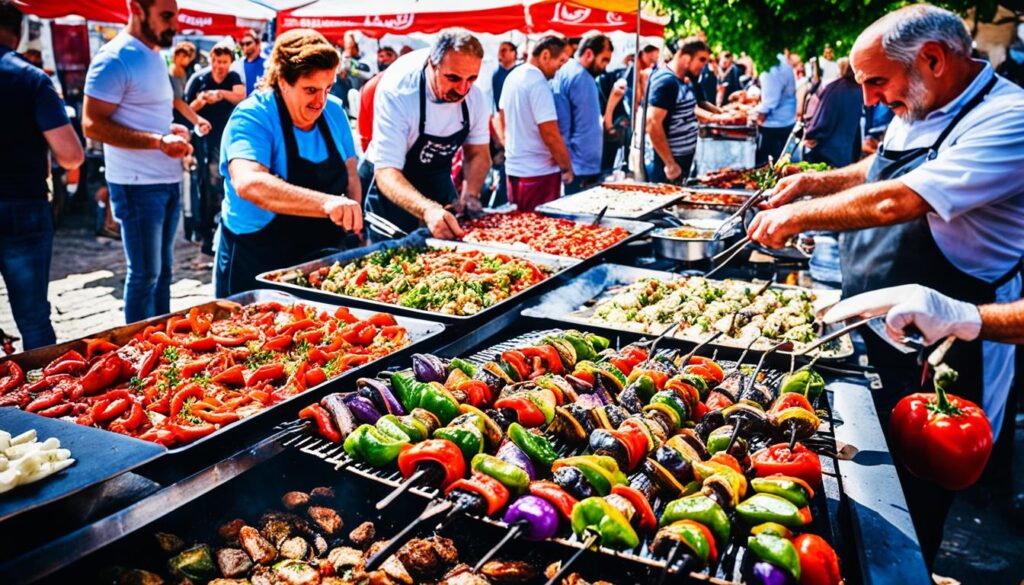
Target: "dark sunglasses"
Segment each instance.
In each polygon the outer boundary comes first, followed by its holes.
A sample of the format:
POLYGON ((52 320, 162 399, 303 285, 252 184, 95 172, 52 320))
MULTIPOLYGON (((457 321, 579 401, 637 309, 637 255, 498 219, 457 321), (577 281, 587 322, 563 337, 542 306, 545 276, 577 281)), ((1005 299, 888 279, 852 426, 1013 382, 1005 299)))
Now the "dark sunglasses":
POLYGON ((240 46, 245 47, 255 44, 255 41, 244 41, 240 43, 240 46))

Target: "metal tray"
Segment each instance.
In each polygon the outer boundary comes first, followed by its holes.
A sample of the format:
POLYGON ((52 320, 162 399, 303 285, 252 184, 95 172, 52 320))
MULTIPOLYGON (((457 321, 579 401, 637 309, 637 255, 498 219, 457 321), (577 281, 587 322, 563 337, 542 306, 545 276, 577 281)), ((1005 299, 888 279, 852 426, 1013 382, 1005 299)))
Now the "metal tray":
MULTIPOLYGON (((307 273, 325 266, 331 266, 336 260, 345 264, 364 256, 353 256, 349 251, 336 254, 291 267, 266 272, 257 276, 257 281, 270 287, 287 290, 298 296, 333 303, 342 302, 365 306, 398 314, 408 314, 453 322, 464 322, 484 316, 494 315, 518 302, 522 295, 533 291, 538 286, 543 286, 564 272, 578 265, 582 261, 578 259, 554 256, 546 254, 517 252, 510 254, 552 270, 551 276, 539 284, 520 292, 473 315, 461 316, 445 314, 329 292, 288 282, 279 282, 269 278, 275 274, 291 271, 301 271, 307 273)), ((478 250, 489 253, 509 254, 508 248, 479 244, 427 238, 424 246, 439 248, 454 248, 458 250, 478 250)))
MULTIPOLYGON (((150 325, 164 322, 173 315, 185 315, 192 307, 169 314, 99 332, 90 336, 17 354, 9 357, 27 371, 40 368, 72 349, 81 352, 85 352, 85 340, 99 338, 108 340, 119 345, 126 343, 137 333, 150 325)), ((156 445, 161 451, 171 454, 177 454, 218 439, 227 434, 236 434, 242 429, 248 429, 270 412, 296 400, 306 403, 322 394, 342 380, 358 376, 362 368, 374 365, 374 360, 309 389, 305 392, 291 397, 257 413, 225 426, 215 432, 189 444, 169 449, 156 445)), ((337 302, 329 303, 310 301, 282 291, 254 290, 231 296, 226 300, 216 300, 197 305, 201 309, 215 312, 229 310, 229 303, 236 303, 244 306, 267 301, 275 301, 287 304, 299 302, 331 311, 339 306, 337 302)), ((439 323, 395 315, 397 323, 406 328, 412 341, 409 346, 390 354, 387 358, 406 352, 422 342, 443 332, 445 326, 439 323)), ((111 436, 121 437, 121 435, 101 429, 93 429, 100 433, 100 440, 109 441, 111 436)), ((364 309, 352 308, 353 315, 361 318, 369 316, 372 312, 364 309)), ((36 418, 47 420, 43 416, 27 413, 36 418)))
MULTIPOLYGON (((578 260, 589 260, 609 254, 633 241, 641 238, 654 228, 654 223, 615 218, 602 218, 600 227, 612 228, 619 227, 625 229, 629 234, 626 238, 595 254, 578 260)), ((537 212, 541 215, 573 221, 577 223, 591 224, 595 216, 563 212, 551 213, 537 212)), ((479 244, 520 253, 519 252, 538 254, 538 252, 521 243, 511 244, 496 242, 484 242, 479 244)), ((494 210, 494 213, 510 213, 515 208, 505 208, 500 210, 494 210)), ((457 243, 457 241, 443 240, 447 242, 457 243)), ((465 242, 475 244, 475 242, 465 242)))
MULTIPOLYGON (((624 204, 630 200, 642 201, 642 205, 627 209, 617 208, 611 203, 606 212, 606 217, 629 219, 639 219, 678 202, 686 193, 681 187, 678 193, 672 194, 648 194, 623 190, 621 200, 624 204)), ((581 210, 580 205, 584 202, 592 200, 596 189, 616 189, 615 184, 604 184, 570 196, 560 198, 537 207, 537 211, 545 214, 559 216, 572 215, 583 218, 596 216, 600 209, 592 213, 581 210)))
POLYGON ((28 485, 21 485, 6 493, 0 495, 0 522, 22 513, 76 493, 90 486, 136 468, 163 455, 166 451, 162 446, 123 435, 81 425, 71 422, 41 416, 12 407, 0 408, 0 428, 15 436, 35 428, 40 442, 52 437, 59 439, 62 448, 69 449, 76 462, 60 472, 28 485))
MULTIPOLYGON (((602 264, 588 270, 569 283, 542 296, 522 311, 523 316, 539 318, 614 331, 624 331, 653 335, 658 335, 671 325, 666 325, 653 331, 629 324, 611 324, 589 320, 588 314, 592 309, 587 304, 604 296, 610 287, 632 284, 640 278, 653 278, 666 281, 684 278, 677 274, 613 264, 602 264)), ((848 358, 854 354, 853 342, 848 335, 840 338, 841 350, 821 357, 822 361, 836 361, 848 358)), ((838 300, 839 291, 813 289, 818 298, 816 303, 825 306, 838 300)), ((743 349, 744 345, 728 341, 716 340, 711 346, 734 350, 743 349)), ((706 337, 689 337, 674 333, 673 338, 698 344, 706 337)), ((762 351, 771 346, 758 342, 752 347, 751 351, 762 351)), ((803 288, 776 284, 772 288, 789 289, 799 289, 803 288)), ((780 355, 792 355, 791 352, 779 351, 780 355)))

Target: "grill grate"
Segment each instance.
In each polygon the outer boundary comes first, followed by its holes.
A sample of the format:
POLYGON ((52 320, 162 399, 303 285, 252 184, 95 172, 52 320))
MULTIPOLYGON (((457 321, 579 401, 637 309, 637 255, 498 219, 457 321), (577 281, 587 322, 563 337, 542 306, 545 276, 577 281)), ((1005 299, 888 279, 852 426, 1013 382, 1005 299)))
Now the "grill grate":
MULTIPOLYGON (((829 518, 827 500, 838 500, 842 492, 834 454, 835 446, 834 426, 838 419, 827 404, 818 413, 821 419, 821 425, 816 436, 801 442, 819 453, 823 471, 823 486, 811 503, 817 533, 826 536, 835 533, 829 518)), ((345 470, 365 479, 394 488, 405 479, 398 470, 377 468, 355 461, 344 452, 342 446, 307 432, 286 439, 284 445, 320 459, 333 466, 337 471, 345 470)), ((711 568, 712 572, 691 572, 689 576, 692 581, 713 583, 717 585, 735 585, 743 582, 741 570, 748 549, 736 535, 719 556, 719 561, 711 568)), ((465 359, 479 366, 506 351, 536 342, 544 336, 561 333, 558 328, 522 334, 506 341, 491 345, 465 359)), ((653 555, 649 546, 653 537, 648 534, 635 550, 621 551, 599 547, 602 554, 645 566, 657 571, 664 569, 666 559, 653 555)), ((572 449, 558 439, 552 439, 552 444, 562 458, 585 453, 585 448, 572 449)), ((568 537, 555 537, 552 541, 573 549, 580 549, 584 542, 571 533, 568 537)), ((439 489, 427 487, 413 487, 408 490, 428 500, 442 496, 439 489)), ((507 523, 489 517, 471 516, 474 520, 507 529, 507 523)), ((659 498, 651 504, 659 518, 668 502, 659 498)), ((779 376, 784 372, 767 369, 763 370, 768 378, 779 376)), ((727 370, 737 365, 735 361, 721 360, 720 364, 727 370)), ((673 352, 662 349, 658 354, 665 355, 673 352)), ((622 347, 617 338, 612 346, 622 347)))

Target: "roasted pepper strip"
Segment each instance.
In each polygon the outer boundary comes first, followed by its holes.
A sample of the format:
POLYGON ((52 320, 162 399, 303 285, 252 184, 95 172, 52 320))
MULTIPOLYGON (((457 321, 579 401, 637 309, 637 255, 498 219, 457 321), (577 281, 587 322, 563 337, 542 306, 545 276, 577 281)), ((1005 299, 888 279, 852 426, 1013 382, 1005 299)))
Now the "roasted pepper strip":
POLYGON ((564 490, 557 484, 548 480, 537 480, 529 483, 529 492, 550 502, 567 520, 571 519, 572 511, 578 502, 575 498, 564 490))
POLYGON ((300 418, 313 420, 316 425, 318 433, 325 438, 335 443, 342 443, 342 438, 340 433, 334 424, 328 411, 315 402, 301 410, 299 413, 300 418))
POLYGON ((474 470, 469 479, 460 479, 451 483, 445 490, 446 495, 457 489, 476 494, 481 496, 487 504, 487 515, 493 515, 506 505, 510 497, 508 489, 500 482, 488 475, 474 470))
POLYGON ((485 474, 497 480, 515 494, 522 494, 528 489, 530 482, 529 475, 522 469, 488 454, 478 454, 472 459, 471 464, 472 469, 485 474))
POLYGON ((371 425, 363 424, 356 428, 345 440, 343 446, 347 454, 358 461, 364 461, 373 466, 378 467, 386 466, 395 460, 402 449, 408 447, 408 441, 395 440, 384 435, 371 425))
MULTIPOLYGON (((82 395, 92 395, 116 383, 125 372, 128 366, 127 362, 115 353, 108 353, 98 360, 79 381, 82 395)), ((73 396, 76 400, 79 396, 73 396)))
POLYGON ((508 433, 509 439, 519 447, 530 459, 549 468, 559 456, 544 435, 532 433, 518 423, 514 422, 508 426, 508 433))
POLYGON ((611 493, 624 497, 634 508, 639 516, 638 526, 641 530, 648 531, 654 531, 657 527, 657 520, 651 505, 645 496, 636 489, 626 485, 614 485, 611 493))
MULTIPOLYGON (((69 350, 46 366, 42 372, 44 376, 49 376, 59 374, 75 374, 86 369, 88 365, 84 357, 75 350, 69 350)), ((0 393, 3 393, 2 383, 0 381, 0 393)), ((13 364, 17 366, 14 362, 6 362, 13 364)))
POLYGON ((402 451, 398 457, 398 466, 403 476, 407 478, 417 471, 420 464, 424 462, 431 462, 440 465, 444 471, 445 475, 441 483, 442 488, 463 477, 466 471, 466 467, 462 452, 456 444, 448 440, 442 439, 428 439, 402 451))

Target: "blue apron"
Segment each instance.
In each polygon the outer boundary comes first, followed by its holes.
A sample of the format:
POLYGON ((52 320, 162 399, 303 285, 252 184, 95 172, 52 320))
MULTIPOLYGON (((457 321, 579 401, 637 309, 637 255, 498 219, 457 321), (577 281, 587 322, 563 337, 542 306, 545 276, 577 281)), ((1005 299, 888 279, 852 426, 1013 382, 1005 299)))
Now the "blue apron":
MULTIPOLYGON (((452 204, 459 195, 451 176, 452 159, 469 135, 470 124, 468 107, 465 98, 461 103, 462 120, 460 130, 449 136, 441 137, 425 133, 426 109, 426 79, 425 69, 420 72, 419 89, 419 135, 406 156, 402 173, 414 188, 427 198, 442 205, 452 204)), ((374 180, 368 191, 364 206, 365 210, 383 217, 409 233, 421 226, 421 222, 382 194, 374 180)), ((369 227, 370 241, 380 241, 389 238, 369 227)))
MULTIPOLYGON (((222 225, 216 265, 215 286, 218 298, 257 288, 256 276, 265 271, 283 268, 323 256, 345 246, 346 232, 327 218, 304 217, 276 214, 274 218, 260 230, 247 234, 235 234, 222 225)), ((325 142, 328 154, 324 161, 314 163, 300 156, 294 133, 294 125, 279 91, 275 93, 287 158, 288 183, 323 193, 340 196, 346 194, 349 182, 347 168, 323 115, 317 119, 316 126, 325 142)))

